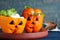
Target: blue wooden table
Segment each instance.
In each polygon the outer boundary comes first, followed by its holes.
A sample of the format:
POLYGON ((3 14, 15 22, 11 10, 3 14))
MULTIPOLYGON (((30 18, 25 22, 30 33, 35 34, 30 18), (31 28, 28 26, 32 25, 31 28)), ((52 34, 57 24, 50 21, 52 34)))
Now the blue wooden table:
POLYGON ((49 31, 48 36, 44 38, 38 40, 60 40, 60 32, 58 31, 49 31))

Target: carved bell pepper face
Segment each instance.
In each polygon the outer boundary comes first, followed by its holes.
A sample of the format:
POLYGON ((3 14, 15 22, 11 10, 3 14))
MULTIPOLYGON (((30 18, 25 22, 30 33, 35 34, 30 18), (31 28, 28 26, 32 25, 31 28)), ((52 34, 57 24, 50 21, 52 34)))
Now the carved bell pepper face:
POLYGON ((0 16, 0 26, 2 27, 2 31, 6 33, 22 33, 24 30, 26 22, 26 19, 18 18, 14 18, 10 17, 0 16))
POLYGON ((39 32, 41 30, 44 17, 44 15, 42 11, 43 10, 37 9, 39 8, 33 9, 31 11, 31 8, 27 8, 23 10, 22 15, 24 17, 27 19, 26 27, 25 28, 27 32, 39 32))
POLYGON ((43 21, 43 16, 36 16, 32 17, 34 16, 29 16, 27 19, 26 27, 25 28, 27 32, 37 32, 41 30, 43 21))

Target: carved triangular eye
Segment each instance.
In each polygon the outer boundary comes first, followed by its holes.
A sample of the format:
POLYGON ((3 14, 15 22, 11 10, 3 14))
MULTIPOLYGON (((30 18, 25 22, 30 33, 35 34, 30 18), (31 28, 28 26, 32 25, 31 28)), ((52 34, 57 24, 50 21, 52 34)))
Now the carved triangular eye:
POLYGON ((28 17, 27 20, 30 21, 30 17, 28 17))
POLYGON ((8 24, 14 24, 13 20, 8 24))
POLYGON ((36 21, 38 21, 38 18, 36 18, 36 21))
POLYGON ((22 25, 23 24, 22 20, 18 25, 22 25))

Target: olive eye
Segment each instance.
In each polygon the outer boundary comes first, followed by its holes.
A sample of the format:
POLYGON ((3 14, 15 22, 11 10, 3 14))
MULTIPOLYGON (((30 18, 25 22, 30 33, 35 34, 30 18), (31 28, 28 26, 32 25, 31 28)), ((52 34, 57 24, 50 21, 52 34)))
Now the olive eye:
POLYGON ((27 20, 30 21, 30 17, 28 17, 27 20))
POLYGON ((36 21, 38 21, 38 18, 36 18, 36 21))
POLYGON ((10 25, 14 24, 13 20, 8 24, 12 24, 10 25))
POLYGON ((22 20, 21 22, 17 25, 22 25, 22 20))

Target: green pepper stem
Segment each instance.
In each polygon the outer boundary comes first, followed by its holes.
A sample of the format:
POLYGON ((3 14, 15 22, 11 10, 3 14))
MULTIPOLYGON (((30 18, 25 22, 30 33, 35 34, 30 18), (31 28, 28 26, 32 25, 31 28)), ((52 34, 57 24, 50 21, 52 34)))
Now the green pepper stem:
POLYGON ((24 8, 32 8, 29 6, 25 5, 24 8))

